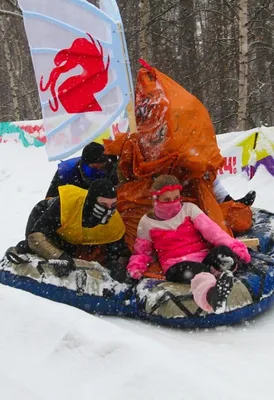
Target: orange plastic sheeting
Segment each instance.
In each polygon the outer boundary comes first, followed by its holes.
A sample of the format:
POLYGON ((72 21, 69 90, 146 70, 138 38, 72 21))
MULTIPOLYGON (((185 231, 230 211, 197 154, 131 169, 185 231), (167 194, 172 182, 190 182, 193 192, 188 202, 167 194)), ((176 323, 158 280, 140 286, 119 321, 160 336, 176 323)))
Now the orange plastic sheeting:
POLYGON ((153 68, 148 70, 143 68, 138 73, 136 88, 136 115, 138 132, 131 134, 118 134, 115 141, 104 141, 106 154, 112 154, 120 156, 118 171, 121 184, 118 189, 118 209, 121 214, 126 226, 126 236, 127 242, 132 250, 136 235, 137 227, 140 219, 151 207, 150 188, 154 177, 163 174, 174 174, 184 186, 191 181, 191 191, 183 194, 185 200, 194 198, 202 210, 225 230, 232 235, 231 229, 225 224, 222 212, 213 194, 212 183, 216 176, 217 171, 224 163, 217 144, 214 129, 208 113, 206 109, 199 100, 167 76, 153 68))
POLYGON ((150 265, 148 269, 143 275, 144 276, 148 278, 158 279, 160 280, 164 280, 166 279, 164 274, 158 262, 154 264, 150 265))
POLYGON ((246 232, 251 228, 252 224, 252 212, 250 207, 238 202, 231 201, 220 204, 220 205, 226 225, 230 227, 233 231, 239 233, 237 234, 242 234, 246 232))
POLYGON ((146 177, 162 173, 172 173, 175 167, 180 167, 183 171, 185 179, 201 178, 206 171, 216 172, 224 163, 218 147, 212 122, 206 109, 199 100, 174 81, 156 69, 149 70, 141 68, 137 76, 136 93, 136 116, 138 133, 119 136, 115 142, 104 141, 107 153, 121 155, 120 169, 125 178, 133 179, 146 177))
POLYGON ((139 72, 137 79, 136 96, 136 115, 138 131, 141 135, 139 143, 142 155, 144 156, 145 161, 152 161, 159 160, 167 156, 177 157, 176 164, 188 171, 186 178, 192 178, 201 177, 207 171, 215 171, 221 166, 223 161, 216 140, 214 129, 209 115, 207 110, 199 100, 170 78, 164 74, 153 68, 149 71, 142 68, 139 72))
POLYGON ((152 182, 152 180, 150 179, 140 181, 130 182, 123 184, 118 187, 118 209, 121 215, 125 225, 126 229, 126 241, 131 251, 133 251, 133 248, 136 236, 138 224, 142 216, 150 210, 151 206, 151 198, 149 190, 152 182))

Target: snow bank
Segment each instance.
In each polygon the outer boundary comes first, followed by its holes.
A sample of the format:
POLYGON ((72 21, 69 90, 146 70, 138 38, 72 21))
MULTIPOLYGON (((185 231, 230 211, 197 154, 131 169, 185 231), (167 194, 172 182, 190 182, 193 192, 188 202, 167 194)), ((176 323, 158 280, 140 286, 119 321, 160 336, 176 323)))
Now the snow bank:
MULTIPOLYGON (((207 331, 176 331, 135 321, 111 317, 98 318, 64 305, 51 302, 24 292, 0 285, 0 398, 4 400, 134 400, 201 400, 207 398, 211 400, 245 400, 272 399, 273 394, 272 359, 274 355, 274 310, 248 324, 232 328, 223 328, 207 331)), ((48 162, 44 148, 24 148, 14 144, 2 144, 0 148, 0 203, 1 209, 0 222, 1 232, 0 251, 2 255, 7 247, 22 239, 29 212, 38 200, 43 198, 57 165, 48 162)), ((224 183, 234 197, 239 197, 251 189, 256 189, 258 194, 256 206, 274 210, 273 178, 261 166, 254 178, 249 182, 242 176, 226 179, 224 183)))

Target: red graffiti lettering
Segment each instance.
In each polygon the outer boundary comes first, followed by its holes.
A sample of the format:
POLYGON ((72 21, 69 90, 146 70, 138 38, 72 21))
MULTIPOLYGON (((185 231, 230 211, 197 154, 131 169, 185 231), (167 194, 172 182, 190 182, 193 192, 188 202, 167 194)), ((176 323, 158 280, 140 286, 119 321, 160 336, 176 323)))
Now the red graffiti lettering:
POLYGON ((59 51, 54 58, 54 63, 56 66, 51 72, 47 83, 44 85, 42 76, 40 80, 40 90, 44 92, 50 90, 52 97, 49 101, 49 105, 52 111, 55 112, 59 109, 59 101, 68 113, 80 113, 98 111, 103 111, 100 105, 95 99, 94 94, 103 90, 106 86, 108 82, 108 71, 110 60, 109 55, 105 66, 103 58, 104 58, 102 46, 99 41, 95 42, 91 35, 87 33, 90 39, 82 38, 74 40, 70 48, 59 51), (83 72, 79 75, 71 76, 60 85, 58 89, 58 96, 56 93, 56 87, 57 81, 61 75, 78 66, 82 66, 83 72))
POLYGON ((44 129, 42 124, 40 125, 33 125, 35 126, 29 125, 19 125, 20 128, 30 135, 33 135, 35 138, 36 139, 43 143, 46 143, 46 138, 44 134, 44 129))
POLYGON ((236 160, 237 162, 235 155, 234 157, 230 156, 231 157, 224 157, 224 164, 223 168, 219 170, 220 175, 221 174, 224 174, 225 171, 229 172, 229 174, 237 174, 236 160))

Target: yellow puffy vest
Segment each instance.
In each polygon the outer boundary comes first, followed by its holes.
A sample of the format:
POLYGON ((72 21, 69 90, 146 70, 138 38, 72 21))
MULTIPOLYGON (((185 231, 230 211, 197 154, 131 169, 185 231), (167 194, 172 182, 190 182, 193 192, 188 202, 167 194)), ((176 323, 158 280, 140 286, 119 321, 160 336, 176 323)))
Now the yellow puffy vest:
POLYGON ((92 228, 84 228, 82 225, 82 216, 83 208, 88 191, 73 185, 65 185, 58 188, 59 192, 61 208, 61 226, 57 231, 61 238, 70 243, 76 245, 97 245, 111 243, 116 241, 122 238, 125 232, 125 227, 122 218, 117 210, 106 225, 100 224, 92 228))

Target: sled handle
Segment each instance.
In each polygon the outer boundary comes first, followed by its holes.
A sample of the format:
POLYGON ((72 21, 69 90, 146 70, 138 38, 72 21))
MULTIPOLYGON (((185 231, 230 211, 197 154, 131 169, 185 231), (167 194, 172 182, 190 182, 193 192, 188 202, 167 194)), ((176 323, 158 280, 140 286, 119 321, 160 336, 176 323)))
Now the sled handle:
POLYGON ((248 238, 242 237, 238 237, 236 238, 248 247, 254 250, 257 250, 260 244, 259 239, 257 238, 248 238))

